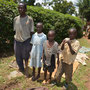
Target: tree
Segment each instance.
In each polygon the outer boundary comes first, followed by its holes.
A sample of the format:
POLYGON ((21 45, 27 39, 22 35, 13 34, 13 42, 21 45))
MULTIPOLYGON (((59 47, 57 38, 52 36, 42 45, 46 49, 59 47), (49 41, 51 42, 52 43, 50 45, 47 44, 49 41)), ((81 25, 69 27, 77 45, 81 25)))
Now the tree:
POLYGON ((83 15, 84 13, 84 17, 88 20, 86 21, 90 21, 90 8, 89 6, 85 11, 84 9, 83 15))
POLYGON ((18 3, 22 0, 12 0, 16 3, 18 3))
POLYGON ((74 14, 75 10, 75 8, 72 2, 67 2, 67 0, 54 0, 52 1, 53 7, 53 9, 61 13, 68 14, 72 14, 70 15, 74 14))
POLYGON ((85 18, 89 21, 90 21, 90 0, 77 0, 76 6, 79 8, 79 16, 85 18))
POLYGON ((36 6, 41 7, 42 5, 40 3, 36 3, 36 6))
POLYGON ((23 0, 26 4, 30 6, 34 6, 35 0, 23 0))
MULTIPOLYGON (((23 3, 24 1, 27 5, 31 6, 30 5, 34 6, 35 0, 23 0, 23 3)), ((16 3, 22 2, 21 1, 21 0, 12 0, 16 3)))

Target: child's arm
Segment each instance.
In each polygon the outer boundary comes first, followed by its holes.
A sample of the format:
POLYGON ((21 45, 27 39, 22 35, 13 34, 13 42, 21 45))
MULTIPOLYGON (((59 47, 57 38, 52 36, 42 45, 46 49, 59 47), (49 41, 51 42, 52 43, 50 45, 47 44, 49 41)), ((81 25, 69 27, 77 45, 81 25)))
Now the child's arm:
POLYGON ((68 43, 70 50, 70 51, 72 55, 76 53, 75 52, 72 47, 69 39, 66 43, 68 43))
POLYGON ((43 61, 44 55, 44 49, 43 51, 41 59, 42 57, 42 61, 43 61))
POLYGON ((33 19, 30 19, 30 23, 31 29, 30 35, 32 39, 32 35, 34 34, 34 23, 33 19))
POLYGON ((59 45, 57 43, 57 64, 59 67, 59 45))
POLYGON ((61 50, 65 50, 64 49, 65 40, 63 40, 61 48, 61 50))
POLYGON ((59 67, 59 53, 57 53, 57 64, 59 67))

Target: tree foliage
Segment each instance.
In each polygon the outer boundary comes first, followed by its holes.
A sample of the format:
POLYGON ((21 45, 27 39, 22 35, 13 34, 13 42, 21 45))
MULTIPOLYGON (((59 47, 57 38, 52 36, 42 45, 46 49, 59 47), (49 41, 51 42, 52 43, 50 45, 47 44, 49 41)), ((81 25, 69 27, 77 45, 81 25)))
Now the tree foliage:
POLYGON ((73 15, 71 14, 74 14, 75 10, 75 8, 72 2, 67 2, 67 0, 53 0, 52 3, 53 5, 54 3, 53 9, 61 13, 73 15))
MULTIPOLYGON (((72 27, 75 27, 77 29, 78 33, 78 38, 82 36, 82 32, 81 27, 82 29, 82 23, 81 19, 80 19, 76 17, 70 16, 72 15, 66 15, 68 14, 65 15, 61 13, 54 11, 41 8, 43 7, 38 7, 28 6, 27 9, 27 14, 32 17, 33 17, 35 27, 38 22, 43 22, 44 27, 43 30, 44 33, 47 34, 49 30, 54 29, 56 32, 56 36, 55 40, 60 43, 64 38, 68 36, 68 29, 72 27)), ((0 52, 3 51, 4 51, 8 50, 13 49, 14 36, 13 29, 13 21, 14 17, 18 15, 18 13, 17 4, 13 2, 3 1, 5 0, 0 0, 0 52)))
POLYGON ((23 0, 26 4, 30 6, 34 6, 35 0, 23 0))
POLYGON ((84 18, 86 18, 89 22, 90 20, 90 0, 77 0, 76 6, 79 7, 79 15, 84 18))

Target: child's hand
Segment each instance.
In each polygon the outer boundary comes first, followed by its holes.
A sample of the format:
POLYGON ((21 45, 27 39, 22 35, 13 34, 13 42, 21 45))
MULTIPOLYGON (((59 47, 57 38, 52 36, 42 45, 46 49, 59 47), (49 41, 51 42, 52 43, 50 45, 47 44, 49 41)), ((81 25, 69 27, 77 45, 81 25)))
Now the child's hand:
POLYGON ((71 41, 69 40, 67 41, 66 42, 66 43, 71 44, 71 41))
POLYGON ((67 43, 66 42, 65 38, 63 41, 63 44, 67 43))

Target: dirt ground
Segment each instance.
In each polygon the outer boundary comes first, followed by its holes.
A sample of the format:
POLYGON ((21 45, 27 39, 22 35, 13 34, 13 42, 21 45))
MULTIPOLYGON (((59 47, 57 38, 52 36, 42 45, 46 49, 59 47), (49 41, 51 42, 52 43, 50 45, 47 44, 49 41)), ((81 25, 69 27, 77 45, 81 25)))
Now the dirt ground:
MULTIPOLYGON (((4 84, 0 86, 0 90, 25 90, 27 89, 22 89, 26 84, 26 87, 30 88, 28 87, 33 87, 38 86, 36 87, 40 86, 38 87, 42 86, 41 82, 43 81, 40 81, 44 79, 41 79, 37 82, 32 82, 30 79, 26 78, 23 76, 23 80, 22 78, 20 79, 13 79, 9 81, 4 83, 4 84), (19 89, 14 89, 17 88, 18 88, 19 86, 19 89), (22 81, 21 82, 21 80, 22 80, 22 81), (23 87, 22 88, 22 86, 23 86, 23 87)), ((87 88, 87 90, 90 90, 90 68, 88 68, 84 77, 85 78, 81 78, 85 80, 85 83, 84 84, 87 88)), ((52 89, 49 90, 60 90, 62 89, 56 86, 52 89), (60 89, 55 89, 58 88, 60 89)), ((80 86, 79 83, 75 83, 77 82, 73 83, 78 87, 80 86)), ((90 44, 90 40, 87 39, 87 37, 82 37, 85 38, 90 44)), ((44 78, 42 76, 44 75, 42 73, 41 78, 44 78)), ((71 90, 77 90, 75 88, 71 90)), ((52 86, 47 86, 50 87, 52 86)), ((79 90, 81 90, 80 88, 79 90)), ((90 55, 89 56, 90 58, 90 55)), ((89 63, 89 62, 88 61, 88 63, 89 63)), ((80 78, 80 80, 81 80, 81 79, 80 78)), ((81 87, 82 87, 82 86, 81 85, 81 87)))

